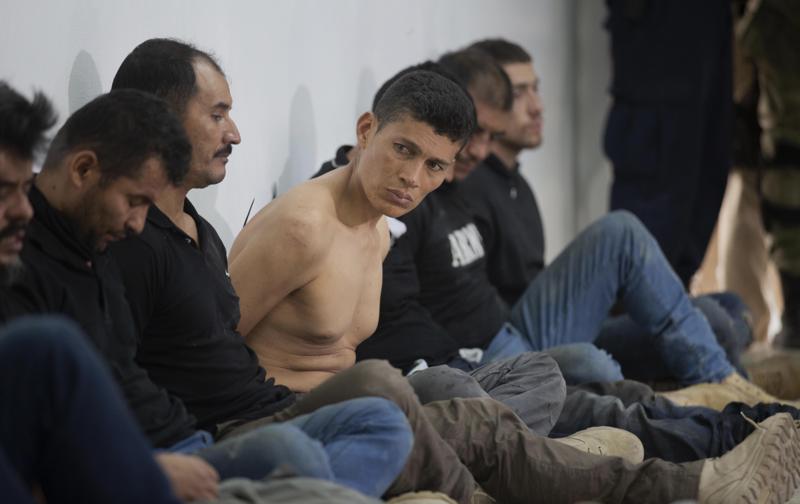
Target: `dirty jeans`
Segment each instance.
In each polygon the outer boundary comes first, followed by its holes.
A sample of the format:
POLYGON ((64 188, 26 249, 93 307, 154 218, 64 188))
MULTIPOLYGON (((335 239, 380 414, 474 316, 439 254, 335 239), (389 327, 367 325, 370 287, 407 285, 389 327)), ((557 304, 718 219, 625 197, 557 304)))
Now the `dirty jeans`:
POLYGON ((326 405, 357 397, 376 396, 392 400, 406 413, 415 435, 414 446, 405 468, 386 494, 391 496, 414 490, 442 491, 463 504, 470 502, 476 481, 500 502, 512 504, 538 502, 558 504, 596 498, 608 502, 667 502, 696 496, 702 463, 696 462, 679 465, 655 459, 634 466, 619 458, 592 455, 533 434, 511 409, 490 398, 462 399, 435 402, 421 406, 408 381, 385 361, 365 360, 331 378, 304 396, 300 401, 272 417, 230 426, 219 434, 223 438, 277 421, 284 421, 326 405))

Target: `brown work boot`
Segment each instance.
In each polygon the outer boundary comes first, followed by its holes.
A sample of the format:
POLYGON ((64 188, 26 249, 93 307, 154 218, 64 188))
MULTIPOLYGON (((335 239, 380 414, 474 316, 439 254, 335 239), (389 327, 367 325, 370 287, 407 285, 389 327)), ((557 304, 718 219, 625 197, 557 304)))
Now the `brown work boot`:
POLYGON ((617 428, 600 426, 585 429, 563 438, 558 438, 553 440, 585 452, 600 455, 621 457, 634 464, 642 463, 644 456, 643 445, 637 436, 627 431, 617 428))
POLYGON ((679 406, 703 406, 717 410, 722 411, 729 402, 741 402, 751 406, 760 403, 780 403, 798 407, 798 402, 781 399, 766 392, 756 385, 746 380, 739 373, 734 372, 719 383, 711 383, 699 384, 669 392, 658 393, 679 406))
POLYGON ((698 493, 698 501, 702 504, 732 504, 737 503, 784 504, 800 487, 800 440, 795 422, 789 414, 777 414, 758 424, 754 432, 735 448, 720 458, 708 459, 704 464, 701 472, 698 493))
POLYGON ((779 350, 774 353, 756 358, 748 358, 744 355, 742 360, 752 382, 770 394, 785 400, 800 399, 800 351, 794 350, 779 350))

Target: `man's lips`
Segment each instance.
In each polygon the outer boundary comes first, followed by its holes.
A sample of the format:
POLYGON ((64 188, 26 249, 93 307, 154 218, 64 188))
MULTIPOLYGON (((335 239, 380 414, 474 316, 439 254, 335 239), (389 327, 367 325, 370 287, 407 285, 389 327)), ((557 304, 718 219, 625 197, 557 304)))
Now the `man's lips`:
POLYGON ((392 200, 397 204, 406 208, 413 204, 413 199, 410 194, 404 191, 393 189, 387 189, 388 193, 389 193, 392 200))
POLYGON ((25 234, 25 230, 23 230, 6 237, 0 239, 0 245, 3 248, 9 249, 15 252, 18 252, 22 250, 24 244, 25 234))

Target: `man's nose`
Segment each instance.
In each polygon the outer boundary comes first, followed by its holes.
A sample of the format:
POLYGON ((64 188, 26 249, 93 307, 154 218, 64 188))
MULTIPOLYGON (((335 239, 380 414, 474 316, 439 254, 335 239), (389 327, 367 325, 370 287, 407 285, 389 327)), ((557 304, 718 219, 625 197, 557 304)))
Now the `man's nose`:
POLYGON ((238 145, 241 141, 240 133, 236 124, 231 118, 230 120, 230 128, 226 131, 224 136, 224 140, 227 144, 231 144, 238 145))

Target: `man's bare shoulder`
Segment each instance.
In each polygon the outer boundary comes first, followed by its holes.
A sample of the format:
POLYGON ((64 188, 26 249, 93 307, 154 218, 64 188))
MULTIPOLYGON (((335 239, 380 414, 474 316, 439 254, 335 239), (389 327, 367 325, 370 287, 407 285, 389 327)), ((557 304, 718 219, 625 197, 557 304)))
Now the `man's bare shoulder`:
POLYGON ((326 249, 334 237, 336 219, 331 192, 326 186, 309 181, 294 188, 272 201, 254 216, 237 237, 231 249, 231 260, 245 247, 276 247, 285 249, 287 253, 304 251, 313 252, 326 249))

